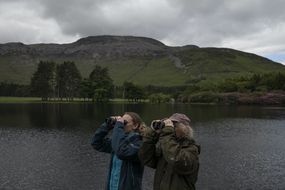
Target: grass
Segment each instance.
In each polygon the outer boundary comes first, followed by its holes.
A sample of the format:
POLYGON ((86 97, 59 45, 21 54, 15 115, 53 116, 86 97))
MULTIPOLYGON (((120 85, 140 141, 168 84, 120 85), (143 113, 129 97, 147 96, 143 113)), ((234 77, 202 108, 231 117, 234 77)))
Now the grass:
POLYGON ((35 97, 0 97, 0 103, 36 103, 41 102, 41 98, 35 97))
MULTIPOLYGON (((79 98, 75 98, 74 101, 59 100, 43 101, 38 97, 1 97, 0 95, 0 103, 71 103, 69 104, 76 103, 92 103, 92 101, 91 100, 87 101, 82 100, 84 99, 79 98)), ((135 102, 130 102, 126 99, 114 98, 115 99, 110 99, 110 102, 113 103, 133 103, 135 102)), ((141 102, 145 103, 150 101, 146 100, 141 100, 140 102, 141 102)))
POLYGON ((37 63, 24 60, 25 59, 21 60, 20 58, 14 58, 16 59, 1 57, 0 55, 0 81, 6 81, 13 82, 19 84, 28 84, 33 73, 36 68, 37 63))
POLYGON ((186 79, 187 81, 188 75, 184 73, 183 74, 183 70, 176 68, 174 64, 167 58, 163 58, 155 59, 149 62, 140 72, 136 74, 132 81, 133 82, 140 85, 151 84, 157 86, 178 86, 182 84, 185 84, 186 79))

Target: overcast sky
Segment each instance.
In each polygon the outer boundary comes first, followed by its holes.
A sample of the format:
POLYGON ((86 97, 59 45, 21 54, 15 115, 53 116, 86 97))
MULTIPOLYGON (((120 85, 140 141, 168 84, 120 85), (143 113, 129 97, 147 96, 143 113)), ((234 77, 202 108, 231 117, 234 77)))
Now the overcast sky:
POLYGON ((0 0, 0 43, 13 42, 22 42, 27 44, 38 43, 69 43, 77 40, 82 37, 100 35, 126 35, 150 37, 161 41, 167 45, 176 46, 191 44, 197 45, 201 47, 224 47, 236 49, 257 54, 285 64, 285 14, 284 12, 285 4, 284 0, 0 0))

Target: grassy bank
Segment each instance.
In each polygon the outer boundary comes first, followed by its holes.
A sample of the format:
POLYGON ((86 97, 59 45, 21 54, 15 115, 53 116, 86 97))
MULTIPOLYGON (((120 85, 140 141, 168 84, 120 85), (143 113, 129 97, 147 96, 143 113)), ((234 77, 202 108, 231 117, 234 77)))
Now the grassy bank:
POLYGON ((41 98, 35 97, 0 97, 0 103, 37 103, 41 102, 41 98))
MULTIPOLYGON (((201 92, 197 93, 187 96, 182 96, 178 97, 177 103, 195 104, 228 105, 280 105, 285 106, 285 91, 276 91, 274 92, 266 92, 244 93, 240 93, 236 92, 232 93, 225 93, 205 92, 201 92)), ((43 101, 38 97, 0 97, 0 103, 64 103, 68 104, 77 103, 93 103, 90 98, 88 101, 81 98, 75 98, 73 101, 54 99, 47 101, 43 101)), ((145 103, 151 103, 151 101, 147 99, 145 100, 141 100, 137 102, 129 101, 126 99, 114 98, 116 99, 110 99, 108 103, 128 104, 145 103)), ((99 102, 93 102, 97 104, 99 102)), ((160 103, 166 103, 165 101, 160 103)))
MULTIPOLYGON (((72 101, 68 101, 64 99, 65 100, 58 100, 42 101, 42 99, 38 97, 1 97, 0 95, 0 103, 92 103, 91 99, 90 101, 89 99, 88 101, 81 98, 76 98, 72 101)), ((126 99, 114 98, 116 99, 110 99, 110 102, 115 103, 133 103, 135 102, 130 102, 126 99)), ((142 100, 138 102, 141 102, 145 103, 150 101, 147 100, 142 100)))

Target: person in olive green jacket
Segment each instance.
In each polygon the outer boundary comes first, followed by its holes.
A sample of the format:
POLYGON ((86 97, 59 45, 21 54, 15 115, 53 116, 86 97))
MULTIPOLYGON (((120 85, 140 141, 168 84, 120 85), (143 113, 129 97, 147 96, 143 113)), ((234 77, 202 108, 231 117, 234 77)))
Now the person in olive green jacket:
POLYGON ((195 184, 197 180, 199 168, 199 160, 198 156, 200 153, 200 146, 196 144, 193 138, 193 131, 190 125, 190 120, 185 114, 175 113, 170 117, 161 121, 157 120, 153 121, 150 127, 146 128, 143 135, 143 143, 139 153, 139 157, 144 164, 152 168, 156 169, 154 179, 153 190, 195 190, 195 184))

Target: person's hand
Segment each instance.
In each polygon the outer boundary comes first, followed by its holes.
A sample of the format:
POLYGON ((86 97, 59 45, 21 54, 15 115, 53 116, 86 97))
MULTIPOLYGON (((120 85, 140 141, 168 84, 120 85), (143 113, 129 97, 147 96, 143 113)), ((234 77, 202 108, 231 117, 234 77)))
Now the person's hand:
POLYGON ((118 116, 116 117, 117 121, 124 123, 124 119, 120 116, 118 116))
POLYGON ((174 127, 174 126, 173 122, 169 119, 166 119, 162 121, 166 124, 164 125, 167 126, 174 127))
POLYGON ((118 119, 122 118, 122 117, 118 115, 116 116, 110 116, 113 118, 117 120, 118 122, 118 119))

